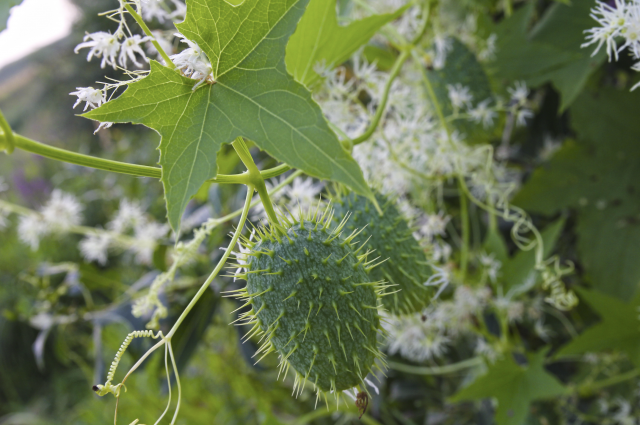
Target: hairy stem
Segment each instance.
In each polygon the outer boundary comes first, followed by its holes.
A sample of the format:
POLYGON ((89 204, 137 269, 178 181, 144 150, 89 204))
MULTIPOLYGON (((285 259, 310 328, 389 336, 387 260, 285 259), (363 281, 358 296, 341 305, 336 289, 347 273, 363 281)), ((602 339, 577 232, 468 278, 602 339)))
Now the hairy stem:
POLYGON ((174 64, 170 58, 162 48, 155 38, 146 24, 142 18, 130 5, 125 3, 125 7, 127 10, 136 21, 142 29, 146 35, 152 38, 152 43, 164 60, 166 64, 172 68, 176 68, 175 64, 174 64))

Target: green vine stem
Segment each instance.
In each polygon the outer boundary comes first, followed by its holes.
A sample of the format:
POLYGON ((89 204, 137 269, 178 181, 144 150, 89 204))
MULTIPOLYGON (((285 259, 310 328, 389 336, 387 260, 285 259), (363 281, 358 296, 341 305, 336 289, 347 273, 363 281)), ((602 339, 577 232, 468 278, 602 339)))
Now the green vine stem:
POLYGON ((248 185, 245 202, 239 222, 228 246, 225 250, 222 257, 214 269, 191 300, 165 337, 165 338, 157 343, 144 353, 138 361, 132 366, 123 379, 121 383, 123 385, 128 378, 144 361, 150 355, 164 344, 168 344, 172 363, 176 374, 176 379, 178 390, 178 406, 176 409, 176 413, 171 423, 175 423, 181 397, 181 388, 171 345, 171 339, 186 317, 222 269, 237 242, 246 222, 250 207, 251 209, 253 193, 255 189, 252 185, 248 185))
POLYGON ((248 148, 245 143, 242 137, 238 137, 232 144, 241 160, 248 170, 248 176, 250 184, 257 190, 265 210, 269 219, 273 225, 279 228, 280 226, 279 221, 262 176, 255 163, 248 148))
POLYGON ((577 387, 577 391, 580 396, 587 397, 593 395, 594 392, 603 388, 617 384, 636 377, 640 375, 640 369, 636 368, 624 373, 619 374, 606 379, 601 380, 593 382, 582 384, 577 387))
POLYGON ((6 147, 4 148, 8 154, 12 153, 15 147, 15 136, 9 124, 4 116, 0 110, 0 128, 4 133, 0 141, 0 150, 2 150, 3 143, 1 142, 4 140, 6 147))
POLYGON ((458 182, 460 189, 460 193, 459 197, 460 201, 460 209, 462 225, 462 243, 460 257, 461 280, 464 282, 466 278, 468 264, 470 241, 470 225, 468 204, 467 197, 462 188, 463 182, 458 178, 458 182))
POLYGON ((367 130, 361 135, 354 139, 349 143, 355 146, 368 140, 373 135, 381 120, 385 112, 391 87, 395 79, 399 74, 404 64, 411 54, 411 49, 407 49, 403 50, 394 63, 389 76, 385 85, 381 100, 376 110, 376 112, 367 130))
POLYGON ((142 18, 129 4, 125 3, 124 5, 127 10, 130 14, 136 21, 142 29, 147 36, 151 37, 152 43, 156 49, 162 57, 167 65, 173 69, 177 68, 173 62, 159 44, 142 18))
POLYGON ((429 367, 413 366, 391 361, 388 362, 390 368, 400 371, 413 374, 420 375, 434 376, 439 375, 444 375, 458 372, 462 370, 481 365, 483 361, 482 357, 474 357, 460 362, 442 366, 429 367))
MULTIPOLYGON (((17 134, 13 134, 15 146, 25 151, 32 153, 51 159, 86 167, 142 177, 162 178, 162 168, 121 162, 78 153, 59 148, 53 147, 17 134)), ((246 174, 234 175, 230 175, 218 174, 215 178, 208 180, 209 182, 225 184, 245 184, 248 182, 246 174)), ((265 179, 275 177, 291 169, 287 164, 282 164, 273 168, 261 171, 262 178, 265 179)), ((0 135, 0 143, 7 140, 7 135, 0 135)))

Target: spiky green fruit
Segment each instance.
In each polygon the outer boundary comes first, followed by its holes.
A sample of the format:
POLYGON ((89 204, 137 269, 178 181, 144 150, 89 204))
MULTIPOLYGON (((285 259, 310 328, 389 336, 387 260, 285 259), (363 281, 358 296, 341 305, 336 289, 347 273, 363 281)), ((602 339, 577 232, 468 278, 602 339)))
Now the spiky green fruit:
POLYGON ((246 286, 235 295, 253 308, 241 317, 248 323, 254 325, 246 337, 261 334, 263 343, 257 354, 263 356, 275 350, 281 357, 280 369, 286 372, 291 366, 296 372, 296 386, 299 392, 307 380, 314 384, 320 395, 332 391, 336 395, 340 392, 363 384, 365 377, 382 357, 377 345, 377 334, 382 330, 378 311, 379 301, 385 286, 380 282, 372 282, 368 273, 371 266, 366 260, 367 254, 354 249, 352 241, 357 231, 344 238, 341 225, 330 231, 331 213, 326 211, 321 218, 317 215, 291 221, 283 218, 284 228, 279 230, 272 227, 257 229, 257 241, 244 240, 245 246, 250 249, 244 267, 247 271, 242 276, 248 281, 246 286))
POLYGON ((395 206, 393 201, 378 193, 376 199, 382 211, 382 216, 368 198, 351 193, 334 198, 334 223, 340 222, 351 213, 346 229, 358 228, 362 229, 360 239, 367 240, 367 248, 375 250, 373 255, 385 261, 369 272, 373 281, 384 280, 393 285, 393 293, 383 298, 383 305, 390 312, 396 314, 408 314, 420 311, 429 304, 431 291, 424 284, 433 273, 427 261, 424 250, 413 236, 407 222, 395 206))

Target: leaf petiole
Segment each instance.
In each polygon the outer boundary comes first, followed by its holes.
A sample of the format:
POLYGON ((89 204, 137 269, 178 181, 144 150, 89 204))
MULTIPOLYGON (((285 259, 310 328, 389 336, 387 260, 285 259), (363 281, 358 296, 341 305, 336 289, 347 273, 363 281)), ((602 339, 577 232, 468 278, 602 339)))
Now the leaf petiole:
MULTIPOLYGON (((39 155, 48 158, 64 162, 96 169, 143 177, 161 178, 162 174, 162 168, 121 162, 78 153, 47 145, 42 143, 17 134, 12 134, 14 140, 13 145, 25 151, 39 155)), ((247 184, 247 179, 244 174, 234 175, 229 175, 219 174, 214 178, 207 182, 233 184, 247 184)), ((278 176, 292 168, 286 164, 282 164, 273 168, 261 171, 262 178, 266 179, 278 176)), ((7 134, 0 135, 0 146, 3 141, 7 141, 7 134)))

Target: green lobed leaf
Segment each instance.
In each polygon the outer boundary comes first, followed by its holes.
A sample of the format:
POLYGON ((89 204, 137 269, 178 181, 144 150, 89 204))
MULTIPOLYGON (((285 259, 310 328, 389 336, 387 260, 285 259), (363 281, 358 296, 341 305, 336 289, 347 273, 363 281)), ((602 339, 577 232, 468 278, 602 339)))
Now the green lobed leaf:
POLYGON ((391 14, 374 15, 351 23, 345 26, 339 25, 336 13, 336 0, 310 0, 306 12, 303 16, 295 32, 291 37, 286 49, 286 63, 288 71, 293 75, 295 79, 308 87, 312 85, 320 77, 313 68, 319 63, 329 68, 339 65, 348 59, 357 49, 368 41, 382 26, 398 17, 406 8, 406 6, 391 14))
POLYGON ((535 353, 527 353, 528 366, 524 367, 517 364, 512 355, 506 355, 488 367, 487 373, 477 378, 473 383, 457 392, 450 400, 456 402, 467 400, 479 400, 491 397, 496 398, 498 402, 495 418, 497 425, 522 425, 529 411, 529 406, 532 401, 551 398, 567 393, 564 386, 553 376, 544 369, 544 362, 548 347, 535 353))
POLYGON ((509 18, 497 25, 495 29, 497 36, 496 60, 492 64, 493 72, 498 78, 510 80, 523 80, 532 86, 538 86, 550 81, 561 93, 561 112, 573 103, 584 87, 589 76, 604 60, 606 56, 603 50, 591 58, 592 48, 581 49, 580 45, 584 42, 584 30, 592 27, 596 24, 590 16, 590 9, 595 3, 591 0, 573 0, 570 5, 557 3, 553 4, 532 30, 528 31, 529 25, 534 13, 535 3, 529 3, 521 8, 509 18))
POLYGON ((193 92, 194 81, 152 60, 150 75, 137 82, 131 83, 123 95, 82 116, 101 121, 141 123, 161 133, 160 156, 169 222, 174 230, 178 229, 183 210, 189 200, 207 179, 215 177, 217 173, 216 155, 223 143, 231 143, 238 135, 250 139, 275 158, 318 178, 335 180, 345 184, 357 192, 369 196, 370 191, 357 164, 340 143, 328 126, 318 105, 312 100, 310 92, 287 73, 284 61, 286 43, 301 17, 308 0, 247 0, 236 8, 223 0, 187 0, 188 13, 185 22, 177 26, 183 34, 200 44, 211 60, 216 78, 215 84, 205 84, 193 92))
POLYGON ((618 350, 625 352, 636 366, 640 366, 640 328, 638 324, 638 310, 640 306, 640 297, 636 297, 629 302, 625 302, 597 291, 580 288, 576 288, 581 298, 597 312, 602 321, 584 332, 564 346, 557 354, 558 357, 595 352, 618 350))
MULTIPOLYGON (((453 39, 451 52, 447 55, 445 66, 439 70, 430 70, 428 73, 435 95, 444 115, 449 117, 454 111, 448 93, 448 86, 459 84, 468 87, 473 97, 472 101, 475 105, 494 96, 488 79, 484 69, 470 50, 457 39, 453 39)), ((475 123, 465 119, 460 119, 453 122, 454 127, 465 134, 470 141, 485 141, 493 131, 484 128, 481 123, 475 123)))
POLYGON ((577 214, 578 252, 587 277, 599 291, 624 299, 631 297, 636 293, 640 278, 640 200, 637 195, 639 191, 640 169, 637 165, 640 160, 640 132, 635 125, 635 112, 640 106, 640 95, 608 89, 596 93, 584 92, 571 109, 573 125, 578 132, 579 142, 568 140, 548 163, 537 169, 514 199, 514 203, 530 211, 550 215, 566 208, 574 208, 577 214))

